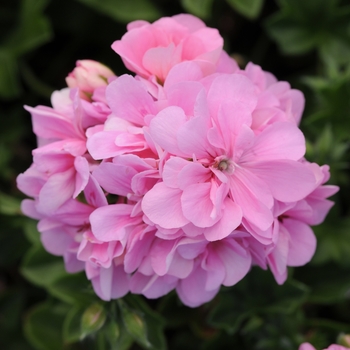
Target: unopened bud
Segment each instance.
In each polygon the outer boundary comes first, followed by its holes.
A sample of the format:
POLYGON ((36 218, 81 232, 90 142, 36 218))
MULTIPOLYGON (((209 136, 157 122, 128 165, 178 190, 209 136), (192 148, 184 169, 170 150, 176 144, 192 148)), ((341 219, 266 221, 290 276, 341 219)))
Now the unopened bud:
POLYGON ((99 330, 104 324, 106 320, 106 313, 102 305, 98 303, 94 304, 93 304, 88 308, 86 309, 82 316, 81 321, 81 326, 82 336, 83 338, 87 335, 95 332, 99 330))
POLYGON ((151 345, 148 340, 147 335, 147 330, 146 325, 144 321, 137 311, 132 310, 124 303, 119 303, 121 311, 123 322, 127 331, 134 339, 142 344, 147 347, 150 347, 151 345))
POLYGON ((350 348, 350 335, 348 334, 341 333, 338 337, 337 342, 338 343, 343 346, 350 348))
POLYGON ((66 82, 69 88, 79 88, 81 97, 87 99, 87 97, 92 95, 95 89, 99 87, 107 86, 109 78, 115 75, 108 67, 96 61, 90 60, 78 60, 75 68, 66 78, 66 82))

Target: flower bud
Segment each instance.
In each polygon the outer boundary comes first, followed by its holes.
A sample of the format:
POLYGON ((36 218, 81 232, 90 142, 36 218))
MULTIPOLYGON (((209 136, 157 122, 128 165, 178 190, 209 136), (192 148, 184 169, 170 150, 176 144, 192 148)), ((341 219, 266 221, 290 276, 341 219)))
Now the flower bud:
POLYGON ((137 341, 147 347, 151 346, 150 345, 147 335, 147 327, 143 318, 141 314, 136 311, 131 309, 123 302, 119 302, 122 318, 125 327, 129 334, 137 341))
POLYGON ((350 348, 350 334, 346 334, 342 333, 338 335, 337 343, 338 343, 343 346, 350 348))
POLYGON ((92 94, 96 88, 108 85, 108 78, 116 75, 108 67, 96 61, 90 60, 78 60, 75 68, 66 78, 66 82, 69 88, 73 88, 78 87, 81 92, 81 97, 86 99, 86 97, 92 94))
POLYGON ((106 320, 106 313, 102 305, 98 303, 95 303, 86 309, 82 316, 81 320, 81 324, 82 338, 83 338, 87 335, 95 332, 99 330, 104 324, 106 320))

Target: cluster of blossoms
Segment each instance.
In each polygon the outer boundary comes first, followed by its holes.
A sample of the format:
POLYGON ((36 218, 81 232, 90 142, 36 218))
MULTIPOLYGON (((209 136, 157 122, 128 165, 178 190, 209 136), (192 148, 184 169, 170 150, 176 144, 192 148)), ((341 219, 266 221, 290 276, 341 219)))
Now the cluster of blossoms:
POLYGON ((329 167, 311 163, 304 159, 305 139, 298 126, 304 106, 303 94, 250 62, 243 71, 223 50, 223 40, 216 29, 206 27, 202 21, 190 15, 183 14, 153 22, 136 21, 129 24, 127 33, 112 45, 113 50, 120 55, 126 67, 137 75, 116 76, 108 68, 94 61, 78 61, 77 66, 66 79, 68 88, 52 93, 52 107, 25 107, 32 115, 33 128, 38 140, 38 148, 33 151, 33 165, 18 177, 18 188, 32 199, 23 200, 22 209, 25 214, 39 220, 38 228, 44 247, 52 254, 63 256, 68 272, 84 270, 98 296, 105 300, 122 297, 129 292, 142 294, 149 298, 157 298, 174 289, 184 304, 195 307, 212 299, 222 286, 233 286, 248 273, 252 265, 271 270, 280 285, 287 279, 287 267, 305 265, 314 254, 317 241, 309 225, 321 224, 333 203, 326 199, 337 191, 336 186, 324 185, 329 178, 329 167))

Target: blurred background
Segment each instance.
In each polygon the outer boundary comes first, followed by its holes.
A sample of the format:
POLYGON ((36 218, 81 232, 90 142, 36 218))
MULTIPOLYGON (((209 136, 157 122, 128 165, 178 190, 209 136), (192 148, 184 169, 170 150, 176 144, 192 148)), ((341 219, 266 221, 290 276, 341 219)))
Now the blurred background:
POLYGON ((338 340, 343 342, 342 334, 350 333, 350 184, 349 161, 350 119, 350 1, 333 0, 66 0, 1 0, 0 5, 0 287, 0 348, 5 350, 112 349, 189 349, 295 350, 302 341, 309 341, 320 349, 338 340), (94 295, 84 274, 68 275, 64 270, 62 259, 47 254, 41 246, 35 222, 20 213, 20 202, 24 197, 16 187, 16 176, 31 166, 31 152, 36 146, 29 113, 22 106, 50 105, 50 93, 65 87, 65 78, 79 59, 93 59, 108 65, 118 76, 127 72, 120 59, 109 46, 124 34, 129 21, 140 19, 151 21, 183 12, 191 13, 203 19, 208 26, 218 28, 225 41, 225 48, 243 69, 250 60, 304 92, 306 105, 301 127, 307 138, 307 160, 331 166, 331 183, 340 186, 340 192, 333 197, 335 205, 323 224, 314 228, 318 241, 318 247, 312 262, 304 267, 290 269, 288 281, 281 287, 276 284, 270 272, 255 269, 233 288, 224 288, 212 302, 195 309, 184 308, 172 292, 162 299, 150 301, 138 296, 128 296, 119 301, 108 303, 101 302, 94 295))

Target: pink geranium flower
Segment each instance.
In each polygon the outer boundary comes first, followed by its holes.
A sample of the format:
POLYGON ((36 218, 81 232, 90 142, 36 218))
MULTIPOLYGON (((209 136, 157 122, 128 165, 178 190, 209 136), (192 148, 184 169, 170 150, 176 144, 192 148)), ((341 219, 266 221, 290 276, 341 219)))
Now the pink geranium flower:
POLYGON ((77 66, 67 78, 68 88, 52 94, 52 107, 25 107, 32 115, 33 129, 38 139, 38 148, 33 151, 33 165, 17 178, 18 188, 33 199, 23 200, 22 209, 26 215, 39 220, 38 228, 45 250, 63 257, 68 272, 84 270, 97 295, 104 300, 122 297, 129 291, 155 299, 175 289, 185 306, 195 307, 213 299, 222 286, 232 286, 245 277, 253 264, 271 270, 279 284, 287 279, 287 266, 302 266, 312 258, 317 243, 310 225, 321 224, 333 203, 327 199, 339 189, 335 186, 325 185, 329 178, 328 166, 320 167, 305 160, 305 138, 298 127, 304 104, 303 94, 251 63, 243 70, 222 50, 223 41, 217 30, 206 27, 202 21, 190 15, 179 15, 160 19, 152 24, 144 21, 132 22, 123 38, 112 45, 129 69, 137 73, 136 78, 126 74, 117 78, 108 68, 89 60, 78 61, 77 66))
POLYGON ((225 64, 230 67, 236 65, 228 59, 222 49, 223 45, 223 40, 216 29, 206 27, 204 23, 199 19, 189 14, 182 14, 171 17, 165 17, 151 24, 145 21, 137 21, 133 22, 128 25, 128 31, 121 39, 114 42, 112 48, 121 56, 126 67, 130 70, 145 78, 155 76, 159 82, 163 82, 171 68, 178 63, 185 61, 196 61, 206 75, 215 72, 217 66, 225 64))
POLYGON ((264 243, 272 240, 271 233, 264 237, 264 232, 270 228, 273 221, 272 208, 274 199, 288 202, 302 199, 314 189, 316 181, 314 174, 298 160, 305 154, 305 144, 303 135, 295 125, 281 122, 271 125, 256 136, 250 127, 252 120, 251 114, 257 102, 254 86, 246 77, 236 74, 218 76, 212 83, 205 98, 204 92, 198 96, 197 107, 194 112, 194 118, 187 120, 183 110, 177 107, 170 107, 160 112, 150 123, 150 134, 154 141, 172 156, 164 164, 163 182, 158 183, 146 194, 141 206, 148 218, 156 224, 166 228, 180 228, 190 223, 202 228, 207 240, 222 239, 228 235, 243 221, 249 231, 264 243), (288 186, 293 186, 292 192, 288 186), (172 203, 170 207, 164 204, 172 203))

